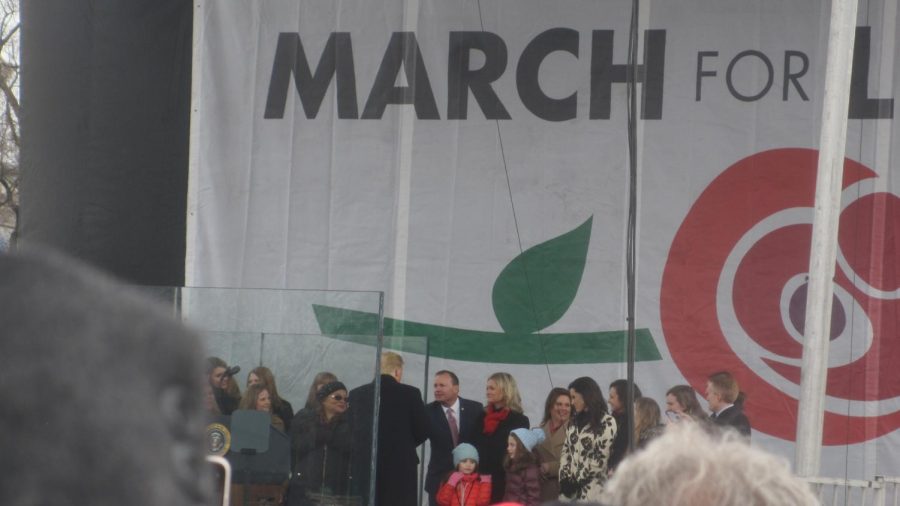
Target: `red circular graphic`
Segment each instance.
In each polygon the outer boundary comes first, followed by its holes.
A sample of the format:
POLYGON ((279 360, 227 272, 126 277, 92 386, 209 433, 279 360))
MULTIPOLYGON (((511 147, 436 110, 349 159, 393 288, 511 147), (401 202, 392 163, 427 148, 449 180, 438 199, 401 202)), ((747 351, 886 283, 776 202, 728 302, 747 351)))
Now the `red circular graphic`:
MULTIPOLYGON (((663 275, 660 300, 663 331, 673 360, 691 385, 702 392, 708 375, 721 369, 733 372, 747 395, 746 409, 755 429, 782 439, 795 440, 798 400, 768 382, 746 365, 730 346, 717 312, 717 288, 728 258, 740 240, 760 222, 783 210, 802 208, 813 208, 818 153, 814 150, 793 148, 762 152, 738 161, 710 183, 689 211, 674 238, 663 275)), ((849 294, 873 326, 871 347, 861 356, 844 365, 828 369, 827 396, 850 401, 876 401, 900 397, 900 370, 895 363, 900 351, 900 297, 879 298, 858 288, 850 278, 859 278, 875 290, 889 292, 900 288, 900 200, 896 195, 875 192, 862 197, 847 206, 841 214, 839 247, 852 273, 837 268, 834 282, 849 294)), ((785 322, 799 332, 797 315, 805 303, 805 284, 787 296, 790 307, 782 308, 782 292, 788 281, 808 271, 811 225, 792 224, 770 231, 751 245, 736 267, 731 295, 735 315, 742 331, 760 347, 778 356, 797 360, 801 355, 801 345, 791 336, 785 322)), ((874 416, 856 416, 826 411, 823 443, 829 446, 864 442, 900 428, 900 411, 874 416)), ((846 159, 843 188, 877 176, 870 168, 846 159)), ((762 358, 777 374, 798 385, 801 378, 798 366, 762 358)), ((836 305, 832 321, 832 335, 840 334, 852 317, 851 308, 836 305)))

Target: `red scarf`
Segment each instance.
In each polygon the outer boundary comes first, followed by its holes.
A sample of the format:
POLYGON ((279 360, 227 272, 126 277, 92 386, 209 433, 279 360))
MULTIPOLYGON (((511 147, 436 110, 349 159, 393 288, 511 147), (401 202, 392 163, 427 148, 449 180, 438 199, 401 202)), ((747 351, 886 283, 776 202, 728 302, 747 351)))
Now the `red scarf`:
POLYGON ((487 407, 483 425, 483 433, 487 435, 492 435, 496 430, 499 424, 508 417, 510 410, 507 406, 498 411, 494 408, 493 404, 487 405, 487 407))
POLYGON ((462 482, 472 482, 478 479, 479 477, 478 473, 474 473, 464 474, 463 475, 460 480, 462 482))

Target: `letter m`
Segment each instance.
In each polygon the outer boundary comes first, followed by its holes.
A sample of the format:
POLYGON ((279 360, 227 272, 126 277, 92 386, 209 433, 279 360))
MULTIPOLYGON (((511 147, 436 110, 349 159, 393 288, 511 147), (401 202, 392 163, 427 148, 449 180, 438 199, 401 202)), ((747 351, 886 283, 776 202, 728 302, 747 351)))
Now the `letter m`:
POLYGON ((307 118, 312 119, 316 117, 332 78, 336 74, 336 88, 338 117, 342 119, 354 119, 358 118, 354 64, 350 34, 345 32, 333 32, 329 37, 313 76, 298 33, 280 33, 278 40, 273 63, 264 115, 265 119, 283 119, 291 75, 307 118))

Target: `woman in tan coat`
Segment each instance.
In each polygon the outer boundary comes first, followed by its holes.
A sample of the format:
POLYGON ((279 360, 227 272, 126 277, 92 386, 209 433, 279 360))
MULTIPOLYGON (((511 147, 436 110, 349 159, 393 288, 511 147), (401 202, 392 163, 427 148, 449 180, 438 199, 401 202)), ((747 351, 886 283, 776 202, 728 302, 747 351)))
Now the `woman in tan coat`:
POLYGON ((565 441, 566 426, 571 415, 571 400, 568 390, 558 387, 552 389, 546 400, 544 415, 540 428, 544 430, 545 440, 534 448, 540 460, 541 489, 541 501, 556 501, 559 495, 559 467, 562 448, 565 441))

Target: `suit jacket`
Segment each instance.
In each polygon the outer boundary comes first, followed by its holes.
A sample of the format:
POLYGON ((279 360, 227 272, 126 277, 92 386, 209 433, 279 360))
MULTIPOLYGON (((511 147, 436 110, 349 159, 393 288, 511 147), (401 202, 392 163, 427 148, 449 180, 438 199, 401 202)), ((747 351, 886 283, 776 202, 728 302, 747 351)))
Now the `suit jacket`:
MULTIPOLYGON (((430 425, 430 456, 425 483, 425 490, 431 495, 436 495, 440 486, 440 482, 444 475, 454 470, 452 455, 453 444, 449 426, 443 407, 440 402, 435 401, 427 405, 430 425)), ((459 425, 459 443, 469 443, 474 445, 483 427, 484 407, 478 402, 459 397, 459 404, 460 413, 456 414, 459 425)))
POLYGON ((506 455, 506 451, 509 433, 515 428, 530 428, 528 417, 521 413, 511 411, 505 420, 501 421, 495 431, 489 435, 482 433, 478 435, 476 447, 479 453, 479 474, 490 474, 492 478, 492 491, 491 495, 492 503, 501 502, 505 491, 505 471, 502 466, 503 457, 506 455))
POLYGON ((749 438, 751 434, 751 428, 749 420, 743 412, 741 407, 737 405, 733 405, 727 408, 714 418, 711 419, 714 425, 721 427, 729 427, 733 428, 743 435, 749 438))
MULTIPOLYGON (((375 506, 415 506, 418 498, 417 466, 419 462, 416 448, 428 438, 428 418, 419 388, 399 383, 391 375, 380 375, 381 388, 378 426, 378 449, 375 472, 376 493, 375 506)), ((353 445, 351 479, 351 493, 361 496, 367 505, 369 494, 369 479, 371 475, 371 442, 374 417, 374 382, 353 389, 350 393, 351 404, 348 412, 353 428, 353 445)))

